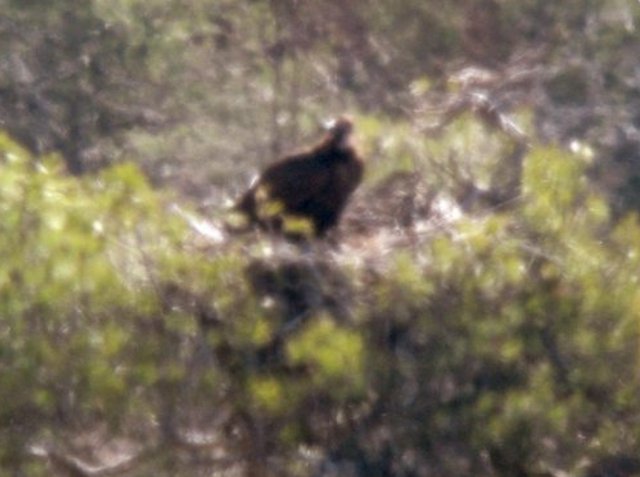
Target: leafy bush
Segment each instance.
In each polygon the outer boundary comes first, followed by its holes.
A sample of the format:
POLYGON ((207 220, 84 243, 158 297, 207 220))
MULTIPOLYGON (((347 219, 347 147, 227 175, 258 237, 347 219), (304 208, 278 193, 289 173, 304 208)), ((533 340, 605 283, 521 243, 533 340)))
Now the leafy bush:
MULTIPOLYGON (((640 268, 640 226, 634 214, 613 224, 605 200, 585 181, 592 154, 586 147, 575 153, 535 145, 522 160, 521 195, 508 209, 461 217, 412 238, 407 247, 396 245, 380 254, 373 245, 329 253, 319 244, 302 250, 269 239, 247 236, 203 246, 132 165, 123 164, 83 178, 67 177, 55 157, 34 158, 4 135, 0 140, 0 205, 3 217, 0 252, 0 399, 0 458, 6 471, 48 475, 38 455, 55 467, 62 463, 86 474, 90 462, 102 462, 111 474, 119 468, 162 475, 190 475, 197 470, 269 475, 491 475, 592 474, 617 459, 629 464, 638 452, 638 275, 640 268), (117 464, 98 454, 104 446, 122 449, 117 464)), ((432 158, 449 157, 447 146, 479 153, 496 141, 473 148, 486 137, 476 133, 443 142, 432 158)), ((494 160, 469 170, 470 177, 491 177, 494 160)))

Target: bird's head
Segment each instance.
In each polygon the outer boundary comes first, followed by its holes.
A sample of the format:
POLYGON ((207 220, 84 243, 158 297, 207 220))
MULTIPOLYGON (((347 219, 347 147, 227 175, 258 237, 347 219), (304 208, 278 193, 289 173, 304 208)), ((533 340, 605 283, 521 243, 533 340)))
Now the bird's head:
POLYGON ((348 149, 351 145, 351 138, 353 131, 353 122, 351 118, 347 116, 340 116, 339 118, 329 121, 326 126, 330 140, 333 146, 341 150, 348 149))

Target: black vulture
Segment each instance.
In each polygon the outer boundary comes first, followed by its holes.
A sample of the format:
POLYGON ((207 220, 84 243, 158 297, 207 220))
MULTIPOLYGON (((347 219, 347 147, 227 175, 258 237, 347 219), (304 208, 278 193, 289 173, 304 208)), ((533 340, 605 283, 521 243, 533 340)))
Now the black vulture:
POLYGON ((268 167, 234 206, 233 210, 244 215, 247 221, 263 229, 281 233, 291 238, 323 237, 327 231, 336 226, 350 197, 362 180, 364 165, 352 142, 353 122, 347 117, 340 117, 331 125, 323 139, 316 145, 308 150, 287 156, 268 167))

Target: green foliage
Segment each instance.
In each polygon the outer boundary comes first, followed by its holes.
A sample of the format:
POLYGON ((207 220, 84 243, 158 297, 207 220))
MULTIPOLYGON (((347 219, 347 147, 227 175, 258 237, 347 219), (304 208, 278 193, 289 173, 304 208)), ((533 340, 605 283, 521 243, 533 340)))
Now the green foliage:
MULTIPOLYGON (((0 476, 67 473, 62 455, 98 463, 91 446, 141 457, 127 472, 133 475, 399 475, 600 475, 589 470, 611 457, 639 456, 640 228, 637 210, 637 25, 640 15, 632 0, 393 2, 102 0, 44 2, 9 0, 2 4, 0 86, 2 124, 30 150, 0 135, 0 476), (150 185, 171 184, 188 194, 206 198, 216 214, 237 183, 244 183, 253 169, 318 135, 318 121, 347 110, 353 114, 368 166, 362 231, 345 236, 341 250, 308 243, 301 249, 253 237, 203 244, 150 185), (367 226, 367 219, 409 211, 411 225, 367 226), (452 217, 431 206, 431 193, 462 206, 452 217), (413 180, 407 190, 382 190, 390 175, 413 180), (499 121, 510 118, 527 132, 528 141, 513 137, 499 121), (482 67, 468 77, 448 75, 462 65, 482 67), (385 202, 395 194, 410 199, 395 209, 385 202), (572 147, 541 146, 539 135, 572 147), (527 110, 506 114, 526 96, 527 110)), ((282 216, 279 204, 265 200, 259 214, 280 220, 291 235, 312 236, 309 222, 282 216)))
MULTIPOLYGON (((510 189, 517 173, 517 165, 508 163, 514 151, 514 141, 504 134, 491 134, 491 129, 477 115, 466 113, 457 117, 437 135, 432 136, 420 133, 414 125, 400 121, 383 120, 367 116, 358 117, 358 131, 362 140, 364 157, 376 158, 375 166, 368 171, 366 181, 374 184, 383 182, 392 173, 403 171, 417 174, 428 188, 456 198, 460 193, 461 184, 472 183, 483 189, 510 189)), ((527 124, 527 113, 523 112, 515 118, 520 123, 527 124)))
MULTIPOLYGON (((250 254, 241 242, 205 254, 191 245, 184 225, 172 217, 135 166, 124 164, 83 179, 66 177, 56 157, 34 158, 4 135, 1 140, 0 205, 3 214, 0 277, 0 350, 6 373, 0 373, 1 423, 5 438, 1 444, 3 464, 24 469, 21 454, 30 443, 104 422, 116 431, 130 436, 134 427, 165 419, 189 422, 189 415, 206 416, 213 409, 225 409, 242 439, 227 443, 259 451, 259 439, 247 438, 257 426, 266 432, 276 454, 293 456, 304 444, 379 464, 377 428, 394 437, 385 444, 393 456, 416 446, 431 468, 450 476, 461 465, 481 471, 476 455, 486 453, 493 467, 543 472, 559 468, 575 474, 583 463, 612 452, 637 453, 635 424, 638 367, 640 227, 634 215, 612 226, 605 200, 584 180, 592 156, 588 147, 572 154, 553 147, 532 147, 523 159, 522 196, 512 209, 482 216, 464 216, 411 249, 394 251, 376 263, 381 273, 363 267, 349 270, 351 298, 348 315, 333 306, 300 314, 299 307, 322 302, 331 285, 335 271, 294 268, 296 275, 276 263, 270 265, 275 282, 261 284, 248 274, 253 255, 267 260, 271 253, 259 244, 250 254), (449 448, 452 438, 455 444, 444 458, 429 449, 449 448), (321 286, 314 277, 321 272, 327 282, 321 286)), ((475 151, 474 143, 486 141, 470 118, 462 118, 455 135, 438 146, 475 151)), ((495 166, 489 161, 471 172, 478 178, 495 166)), ((500 151, 500 140, 492 139, 487 147, 500 151)), ((370 119, 367 135, 378 126, 370 119)), ((148 464, 162 468, 161 459, 148 464)))
MULTIPOLYGON (((542 233, 551 233, 577 225, 579 220, 588 220, 589 215, 603 209, 604 205, 598 207, 596 198, 592 198, 592 202, 582 213, 583 203, 588 185, 584 172, 586 163, 579 155, 570 155, 554 149, 538 148, 529 154, 524 171, 523 180, 523 191, 528 200, 524 211, 529 221, 542 233)), ((607 216, 596 218, 601 223, 605 221, 607 216)), ((603 215, 602 211, 597 215, 603 215)))
POLYGON ((312 366, 314 385, 321 389, 329 388, 334 393, 348 397, 362 393, 364 382, 364 344, 358 333, 338 327, 334 322, 327 318, 319 317, 308 325, 302 333, 288 343, 287 352, 292 363, 297 364, 303 363, 312 366))
POLYGON ((248 388, 249 395, 253 400, 258 410, 262 410, 267 411, 273 414, 279 414, 290 404, 285 395, 285 385, 274 377, 266 376, 256 376, 251 379, 248 388))
MULTIPOLYGON (((469 445, 471 454, 487 452, 500 475, 512 475, 522 469, 535 474, 561 468, 574 475, 585 462, 608 453, 637 454, 637 445, 627 437, 639 431, 625 419, 640 412, 626 397, 638 393, 638 323, 637 319, 638 241, 637 219, 632 215, 612 229, 606 200, 585 180, 592 153, 587 147, 574 154, 553 147, 533 147, 524 159, 520 205, 502 213, 460 219, 449 229, 434 234, 420 251, 396 251, 386 263, 385 273, 367 286, 376 299, 362 312, 375 354, 371 358, 373 377, 386 407, 404 409, 389 426, 405 437, 396 449, 423 440, 444 445, 452 435, 469 445), (407 431, 404 419, 425 424, 412 432, 407 431), (409 408, 401 406, 408 392, 414 400, 409 408), (611 433, 611 428, 626 429, 623 434, 611 433), (581 434, 582 444, 576 443, 575 434, 581 434)), ((427 451, 428 458, 444 476, 456 473, 456 462, 474 462, 468 453, 462 450, 443 460, 427 451)))
POLYGON ((176 232, 182 228, 172 220, 166 220, 162 206, 136 168, 125 165, 106 170, 98 177, 81 181, 62 175, 60 161, 54 157, 35 160, 3 134, 0 138, 0 202, 4 219, 0 241, 0 290, 1 300, 0 347, 4 369, 0 383, 0 397, 4 403, 0 416, 3 427, 26 429, 24 420, 37 416, 30 426, 30 435, 15 434, 18 439, 31 438, 59 414, 74 411, 62 419, 80 423, 90 416, 99 415, 114 423, 121 422, 141 404, 142 395, 132 396, 132 389, 143 383, 153 384, 140 378, 149 359, 156 365, 164 344, 151 334, 140 344, 135 336, 145 325, 145 319, 132 320, 134 316, 147 316, 152 325, 151 312, 158 309, 160 300, 151 287, 155 279, 147 261, 161 261, 171 243, 175 249, 176 232))

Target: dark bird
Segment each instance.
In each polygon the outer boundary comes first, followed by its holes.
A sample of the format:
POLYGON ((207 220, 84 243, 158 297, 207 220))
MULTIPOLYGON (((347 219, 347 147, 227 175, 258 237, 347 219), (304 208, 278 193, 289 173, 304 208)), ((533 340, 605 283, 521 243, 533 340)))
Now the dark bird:
POLYGON ((351 141, 353 122, 348 117, 339 117, 328 130, 324 138, 315 146, 305 151, 288 156, 268 167, 234 206, 233 210, 243 215, 250 224, 254 224, 265 230, 280 232, 286 236, 295 239, 324 236, 329 229, 336 226, 350 197, 362 180, 364 166, 351 141))

